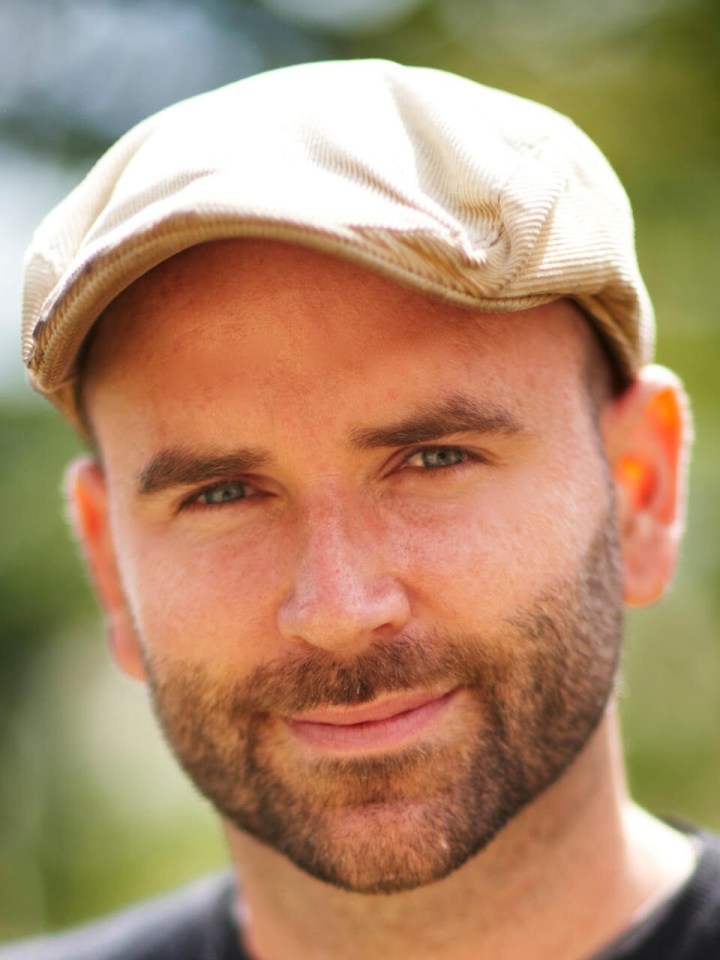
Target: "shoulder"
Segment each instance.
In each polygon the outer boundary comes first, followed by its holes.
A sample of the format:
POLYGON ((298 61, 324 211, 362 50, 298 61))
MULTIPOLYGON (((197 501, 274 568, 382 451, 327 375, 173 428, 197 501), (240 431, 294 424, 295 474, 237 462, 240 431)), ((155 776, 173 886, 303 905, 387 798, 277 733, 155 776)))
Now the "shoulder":
POLYGON ((167 895, 149 900, 106 918, 56 935, 0 946, 0 960, 166 960, 225 960, 226 957, 241 960, 238 951, 230 952, 231 944, 236 941, 232 919, 232 883, 230 874, 226 873, 201 880, 167 895))
POLYGON ((620 949, 606 955, 613 960, 718 960, 720 956, 720 838, 706 833, 685 828, 688 833, 695 836, 699 845, 699 857, 695 871, 684 886, 670 899, 625 938, 620 949))
POLYGON ((699 839, 702 845, 702 849, 697 869, 687 888, 685 897, 681 901, 681 909, 678 913, 677 936, 681 940, 683 927, 690 932, 690 939, 697 951, 690 956, 699 960, 714 960, 720 956, 720 837, 701 832, 699 839))

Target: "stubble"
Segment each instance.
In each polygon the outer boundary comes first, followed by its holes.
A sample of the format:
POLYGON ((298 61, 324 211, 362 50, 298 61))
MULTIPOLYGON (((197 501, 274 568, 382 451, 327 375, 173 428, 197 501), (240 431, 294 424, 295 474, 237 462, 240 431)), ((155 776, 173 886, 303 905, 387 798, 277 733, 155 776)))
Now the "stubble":
POLYGON ((312 876, 351 891, 377 894, 408 890, 445 877, 486 846, 505 825, 561 775, 581 751, 601 721, 615 680, 622 627, 622 610, 617 533, 609 512, 573 578, 559 581, 531 605, 503 622, 491 636, 456 635, 440 626, 425 636, 402 635, 369 645, 353 660, 340 660, 324 650, 307 648, 287 659, 263 665, 242 680, 218 676, 196 664, 147 660, 153 705, 170 746, 196 786, 231 824, 276 849, 312 876), (389 694, 421 689, 462 690, 451 719, 436 736, 391 753, 346 758, 334 755, 308 757, 297 745, 283 719, 318 707, 359 705, 389 694))

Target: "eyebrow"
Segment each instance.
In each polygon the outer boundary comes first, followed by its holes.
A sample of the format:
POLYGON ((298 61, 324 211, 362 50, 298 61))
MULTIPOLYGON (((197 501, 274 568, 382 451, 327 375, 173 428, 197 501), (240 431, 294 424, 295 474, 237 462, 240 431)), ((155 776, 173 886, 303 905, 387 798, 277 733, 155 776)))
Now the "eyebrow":
POLYGON ((361 449, 398 446, 433 441, 459 433, 471 432, 492 435, 513 436, 527 432, 509 411, 482 402, 463 394, 457 394, 435 406, 427 407, 416 414, 384 427, 374 428, 357 428, 352 431, 351 438, 355 446, 361 449))
MULTIPOLYGON (((386 426, 354 428, 350 433, 351 444, 360 450, 413 444, 438 440, 455 434, 468 432, 510 436, 527 433, 507 410, 483 403, 465 395, 455 395, 436 405, 427 407, 417 413, 386 426)), ((170 488, 206 483, 255 470, 267 465, 273 459, 269 451, 263 448, 241 448, 226 454, 213 453, 203 454, 180 447, 161 451, 149 461, 140 474, 137 486, 140 496, 148 496, 170 488)))
POLYGON ((151 459, 141 472, 138 483, 138 492, 142 495, 150 495, 171 487, 191 485, 225 479, 230 475, 242 473, 259 468, 270 460, 270 453, 263 449, 239 449, 225 455, 204 455, 194 453, 186 449, 166 449, 151 459))

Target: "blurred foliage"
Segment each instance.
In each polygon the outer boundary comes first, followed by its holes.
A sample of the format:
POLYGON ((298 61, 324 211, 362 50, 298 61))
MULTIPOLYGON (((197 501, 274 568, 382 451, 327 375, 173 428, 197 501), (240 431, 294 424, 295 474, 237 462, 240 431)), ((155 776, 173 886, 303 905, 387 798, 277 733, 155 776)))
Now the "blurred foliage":
MULTIPOLYGON (((622 702, 631 780, 637 797, 650 807, 720 829, 720 652, 716 626, 720 612, 720 376, 720 291, 716 276, 720 191, 717 173, 720 121, 720 7, 715 0, 577 0, 430 0, 387 4, 310 0, 177 0, 126 0, 7 0, 0 16, 0 139, 54 156, 59 163, 91 159, 132 121, 172 100, 257 70, 320 57, 379 56, 449 69, 548 103, 569 114, 595 139, 614 163, 635 204, 641 265, 659 314, 659 359, 682 374, 693 400, 697 426, 687 545, 677 584, 659 608, 630 617, 622 702)), ((0 748, 4 774, 0 784, 0 939, 75 921, 200 872, 223 858, 217 828, 165 757, 141 692, 112 675, 100 643, 101 626, 81 564, 67 532, 60 489, 63 466, 81 448, 56 415, 41 404, 17 399, 0 403, 0 748)))
POLYGON ((80 564, 67 545, 68 535, 61 493, 62 470, 79 446, 69 429, 40 404, 12 404, 5 402, 0 408, 0 527, 2 531, 2 551, 0 555, 0 656, 3 667, 0 677, 0 730, 4 730, 16 697, 23 695, 29 667, 37 656, 39 650, 63 624, 82 621, 92 610, 80 564))

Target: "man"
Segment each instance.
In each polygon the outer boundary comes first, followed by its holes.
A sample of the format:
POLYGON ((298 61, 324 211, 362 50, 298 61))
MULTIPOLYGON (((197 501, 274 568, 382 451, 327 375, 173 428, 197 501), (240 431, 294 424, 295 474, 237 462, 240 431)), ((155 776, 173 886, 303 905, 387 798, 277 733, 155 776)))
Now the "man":
POLYGON ((125 136, 39 230, 28 259, 24 346, 31 378, 90 442, 93 454, 71 466, 68 487, 74 523, 107 617, 112 650, 122 670, 146 683, 172 751, 224 820, 234 872, 75 932, 0 951, 5 960, 404 958, 522 960, 696 960, 720 955, 720 853, 713 839, 667 826, 631 804, 624 782, 614 693, 624 604, 645 605, 661 595, 672 575, 682 523, 683 475, 689 429, 681 387, 671 373, 650 365, 653 314, 635 263, 628 201, 604 158, 577 128, 548 109, 444 73, 376 61, 303 65, 259 76, 171 108, 125 136))

